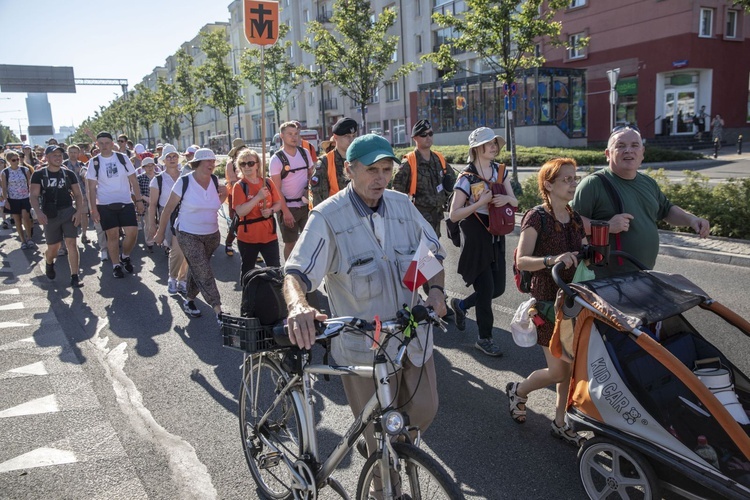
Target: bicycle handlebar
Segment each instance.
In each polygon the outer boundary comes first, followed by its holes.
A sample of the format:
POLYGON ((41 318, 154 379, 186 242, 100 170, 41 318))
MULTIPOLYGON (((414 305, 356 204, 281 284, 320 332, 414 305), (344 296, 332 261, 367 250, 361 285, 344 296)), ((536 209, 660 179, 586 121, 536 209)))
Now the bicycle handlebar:
MULTIPOLYGON (((391 334, 404 331, 412 321, 417 324, 425 321, 446 331, 448 331, 444 323, 433 309, 420 305, 416 305, 410 311, 406 306, 398 311, 395 319, 380 323, 380 330, 391 334)), ((316 335, 315 339, 316 343, 321 342, 339 335, 345 328, 349 328, 366 332, 376 330, 376 321, 369 321, 350 316, 343 316, 328 319, 322 322, 315 320, 316 335)), ((288 347, 294 345, 289 336, 286 320, 282 325, 274 326, 274 340, 279 346, 288 347)), ((406 338, 407 344, 410 339, 406 338)))

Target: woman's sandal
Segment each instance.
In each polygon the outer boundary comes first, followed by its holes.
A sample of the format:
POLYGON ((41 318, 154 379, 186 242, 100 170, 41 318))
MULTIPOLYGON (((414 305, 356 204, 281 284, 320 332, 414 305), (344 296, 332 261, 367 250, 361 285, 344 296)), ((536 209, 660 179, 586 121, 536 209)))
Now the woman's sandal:
POLYGON ((517 390, 520 384, 517 382, 511 382, 506 385, 506 392, 509 402, 510 417, 517 423, 522 425, 526 420, 526 403, 529 397, 522 397, 518 395, 517 390))
POLYGON ((554 420, 551 423, 551 435, 556 438, 564 441, 575 446, 580 447, 585 439, 584 437, 578 434, 571 428, 567 422, 562 426, 558 426, 554 420))
POLYGON ((227 246, 225 246, 225 251, 227 256, 234 256, 234 251, 231 245, 227 246))

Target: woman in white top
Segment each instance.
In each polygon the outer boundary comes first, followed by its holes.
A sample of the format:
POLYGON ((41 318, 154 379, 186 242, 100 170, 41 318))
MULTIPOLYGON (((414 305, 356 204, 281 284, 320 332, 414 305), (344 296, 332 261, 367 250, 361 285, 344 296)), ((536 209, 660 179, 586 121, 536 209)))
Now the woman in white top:
POLYGON ((152 179, 150 183, 150 199, 154 200, 148 206, 148 216, 153 234, 149 234, 148 241, 153 242, 159 221, 163 220, 166 226, 165 233, 164 246, 169 255, 168 264, 169 268, 168 289, 169 294, 187 294, 187 277, 188 266, 178 241, 169 227, 169 219, 162 219, 161 215, 168 202, 174 185, 181 175, 180 171, 179 154, 172 153, 163 158, 164 170, 152 179))
POLYGON ((179 213, 174 227, 176 236, 189 267, 187 278, 187 291, 183 308, 192 317, 201 317, 201 311, 196 307, 194 300, 200 292, 205 300, 214 310, 219 321, 221 316, 221 299, 210 263, 211 256, 220 243, 220 236, 218 220, 218 211, 227 195, 226 186, 219 186, 218 179, 213 174, 216 159, 212 149, 202 148, 195 153, 191 166, 194 172, 178 179, 175 183, 167 203, 163 210, 155 240, 156 244, 162 244, 171 215, 180 203, 179 213))

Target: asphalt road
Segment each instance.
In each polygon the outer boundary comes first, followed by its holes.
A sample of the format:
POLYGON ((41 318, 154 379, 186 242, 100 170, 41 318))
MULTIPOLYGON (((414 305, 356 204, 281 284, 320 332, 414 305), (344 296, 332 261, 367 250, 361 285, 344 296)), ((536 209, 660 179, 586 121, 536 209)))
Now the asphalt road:
MULTIPOLYGON (((85 288, 73 291, 67 287, 65 262, 58 264, 58 282, 50 283, 39 268, 40 256, 23 251, 1 231, 0 236, 0 431, 0 489, 3 498, 223 498, 258 498, 241 450, 236 413, 242 354, 223 348, 211 308, 200 302, 205 317, 189 320, 182 311, 179 300, 166 294, 166 258, 161 252, 146 254, 140 249, 133 255, 137 273, 117 281, 111 275, 111 265, 100 266, 96 249, 88 245, 82 254, 85 288)), ((442 461, 469 498, 584 499, 578 476, 575 448, 549 437, 555 395, 550 388, 531 394, 527 424, 518 426, 509 417, 503 387, 544 365, 540 348, 516 348, 506 328, 522 296, 514 289, 509 275, 506 293, 495 301, 495 339, 504 349, 504 358, 490 358, 473 348, 477 330, 471 314, 465 333, 453 328, 437 337, 435 356, 439 377, 440 411, 434 423, 424 435, 424 446, 442 461)), ((684 274, 745 318, 750 318, 747 285, 750 281, 750 269, 661 256, 657 269, 684 274)), ((330 450, 352 420, 338 380, 316 382, 316 407, 322 451, 330 450)), ((694 320, 699 329, 746 372, 750 373, 750 341, 711 318, 694 320)), ((239 256, 226 257, 221 246, 212 259, 227 313, 239 313, 239 256)), ((362 460, 356 453, 346 459, 336 476, 353 495, 362 460)), ((450 296, 465 296, 469 291, 451 271, 445 287, 450 296)), ((445 241, 449 254, 447 269, 455 269, 458 250, 445 241)), ((507 237, 507 249, 515 247, 517 236, 507 237)), ((330 490, 323 490, 320 498, 337 498, 330 490)))

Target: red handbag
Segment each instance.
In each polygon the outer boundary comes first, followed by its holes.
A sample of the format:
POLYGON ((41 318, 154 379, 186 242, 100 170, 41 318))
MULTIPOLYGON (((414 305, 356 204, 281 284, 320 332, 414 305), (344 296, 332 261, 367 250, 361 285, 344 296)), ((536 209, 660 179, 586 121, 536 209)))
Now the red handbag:
MULTIPOLYGON (((511 233, 515 227, 515 214, 518 208, 508 204, 498 207, 491 204, 488 206, 489 216, 489 224, 488 231, 494 235, 505 235, 511 233)), ((498 194, 505 195, 506 193, 503 183, 497 182, 492 182, 491 187, 493 195, 498 194)))

